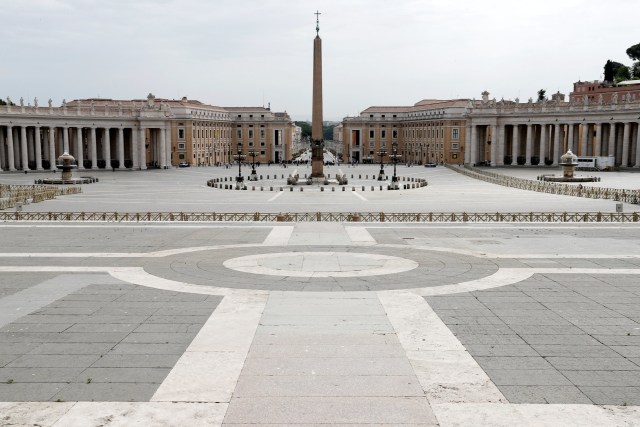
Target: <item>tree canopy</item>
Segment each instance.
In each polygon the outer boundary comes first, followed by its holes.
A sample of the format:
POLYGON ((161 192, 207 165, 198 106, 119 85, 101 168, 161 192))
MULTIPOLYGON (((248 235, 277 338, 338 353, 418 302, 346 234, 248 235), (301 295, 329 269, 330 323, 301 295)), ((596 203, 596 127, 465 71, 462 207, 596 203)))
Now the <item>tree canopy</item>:
POLYGON ((630 47, 626 50, 627 56, 628 54, 629 58, 635 61, 640 61, 640 43, 639 43, 630 47))

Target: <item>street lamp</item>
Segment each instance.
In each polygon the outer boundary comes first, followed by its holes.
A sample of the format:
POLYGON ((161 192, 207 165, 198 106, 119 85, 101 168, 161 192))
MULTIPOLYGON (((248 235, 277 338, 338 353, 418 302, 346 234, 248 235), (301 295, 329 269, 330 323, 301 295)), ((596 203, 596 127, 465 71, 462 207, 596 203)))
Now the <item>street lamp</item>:
POLYGON ((249 178, 250 181, 256 181, 258 180, 257 173, 255 167, 255 159, 256 153, 255 149, 252 148, 248 153, 252 158, 252 170, 251 174, 249 178))
POLYGON ((377 154, 380 158, 380 171, 378 176, 378 180, 381 181, 385 180, 385 176, 383 163, 383 159, 387 152, 385 149, 380 149, 377 154))
POLYGON ((397 141, 393 141, 392 146, 393 150, 391 155, 394 167, 393 175, 392 178, 392 182, 389 187, 392 190, 397 190, 399 189, 398 178, 396 174, 396 167, 398 156, 397 151, 398 145, 397 141))
POLYGON ((244 180, 242 176, 241 169, 241 161, 243 157, 242 152, 242 142, 238 142, 237 147, 238 170, 239 172, 238 176, 236 179, 236 189, 242 189, 244 186, 243 182, 244 180))

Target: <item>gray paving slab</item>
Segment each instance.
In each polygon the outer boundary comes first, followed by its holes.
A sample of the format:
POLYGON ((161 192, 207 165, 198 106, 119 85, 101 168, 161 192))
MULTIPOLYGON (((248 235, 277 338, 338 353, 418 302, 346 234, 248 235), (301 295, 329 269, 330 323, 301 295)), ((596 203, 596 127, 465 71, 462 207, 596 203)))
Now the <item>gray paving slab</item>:
POLYGON ((520 386, 498 385, 499 389, 511 403, 536 404, 591 404, 592 402, 579 388, 573 385, 532 385, 520 386))
POLYGON ((385 424, 390 425, 406 423, 416 423, 438 425, 429 407, 425 397, 409 397, 261 397, 257 398, 239 398, 231 401, 224 420, 225 423, 250 423, 305 424, 312 423, 327 424, 338 423, 385 424))

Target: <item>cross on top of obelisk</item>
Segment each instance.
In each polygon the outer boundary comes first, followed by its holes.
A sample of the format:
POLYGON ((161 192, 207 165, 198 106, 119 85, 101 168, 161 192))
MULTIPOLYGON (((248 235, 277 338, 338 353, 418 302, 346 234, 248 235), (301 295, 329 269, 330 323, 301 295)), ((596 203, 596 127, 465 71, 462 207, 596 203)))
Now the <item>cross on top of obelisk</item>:
POLYGON ((318 36, 319 34, 319 15, 322 14, 318 11, 313 14, 315 14, 317 18, 316 23, 316 30, 318 36))

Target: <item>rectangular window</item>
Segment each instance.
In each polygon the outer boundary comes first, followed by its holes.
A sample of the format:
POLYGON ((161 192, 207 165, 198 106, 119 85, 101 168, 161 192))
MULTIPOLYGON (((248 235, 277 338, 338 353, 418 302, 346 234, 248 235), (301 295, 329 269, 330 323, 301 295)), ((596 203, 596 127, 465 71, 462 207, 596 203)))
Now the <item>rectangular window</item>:
POLYGON ((185 159, 185 155, 183 154, 179 154, 179 158, 180 160, 184 160, 185 159))
POLYGON ((260 138, 263 139, 265 138, 265 131, 266 130, 262 129, 260 131, 260 138))
POLYGON ((182 149, 181 150, 185 149, 185 143, 179 143, 178 145, 178 149, 182 149))
POLYGON ((459 150, 459 144, 457 143, 452 143, 451 145, 451 149, 456 151, 459 150))
POLYGON ((237 138, 240 139, 242 138, 242 131, 241 129, 237 129, 237 138))
POLYGON ((386 138, 386 131, 387 130, 383 129, 381 131, 381 138, 384 139, 386 138))
POLYGON ((371 129, 370 131, 369 129, 369 137, 370 139, 374 139, 375 135, 375 130, 371 129))
POLYGON ((185 139, 185 130, 183 128, 179 128, 181 129, 178 129, 178 139, 183 140, 185 139))
POLYGON ((392 133, 392 137, 393 139, 397 139, 398 137, 398 133, 397 129, 393 129, 392 133))
POLYGON ((249 139, 253 139, 253 129, 249 129, 248 133, 248 137, 249 139))
POLYGON ((452 131, 452 139, 457 140, 459 139, 459 129, 457 128, 453 128, 452 131))
POLYGON ((375 142, 371 141, 369 143, 369 148, 374 148, 374 143, 375 142))

